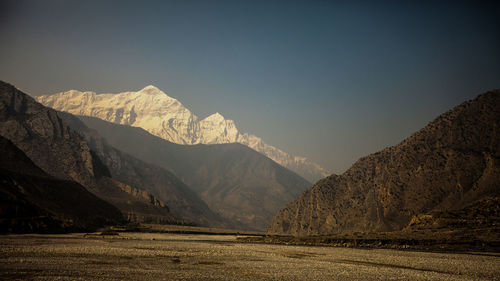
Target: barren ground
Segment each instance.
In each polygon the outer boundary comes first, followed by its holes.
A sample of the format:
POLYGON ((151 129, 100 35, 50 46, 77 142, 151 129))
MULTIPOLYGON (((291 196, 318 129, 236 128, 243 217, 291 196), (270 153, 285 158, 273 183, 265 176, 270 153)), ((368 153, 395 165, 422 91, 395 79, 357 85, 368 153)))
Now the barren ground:
POLYGON ((490 253, 474 253, 460 254, 407 251, 384 249, 363 249, 328 247, 296 246, 243 243, 237 242, 235 235, 210 235, 143 233, 121 233, 117 236, 108 236, 103 238, 97 235, 72 234, 60 235, 0 235, 0 279, 57 280, 344 280, 348 279, 365 280, 500 280, 500 254, 490 253))

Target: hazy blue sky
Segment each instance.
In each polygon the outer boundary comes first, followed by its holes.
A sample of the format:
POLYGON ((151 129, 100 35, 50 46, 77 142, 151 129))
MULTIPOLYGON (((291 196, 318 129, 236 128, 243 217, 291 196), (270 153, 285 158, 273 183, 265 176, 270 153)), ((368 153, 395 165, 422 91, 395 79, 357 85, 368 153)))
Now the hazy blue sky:
POLYGON ((468 1, 206 1, 0 1, 0 79, 13 84, 31 95, 57 92, 71 89, 111 92, 138 90, 151 83, 179 100, 201 118, 218 111, 227 118, 234 119, 239 129, 260 136, 267 142, 293 154, 305 156, 336 173, 342 172, 358 158, 399 142, 448 109, 487 90, 500 87, 500 11, 494 2, 468 1))

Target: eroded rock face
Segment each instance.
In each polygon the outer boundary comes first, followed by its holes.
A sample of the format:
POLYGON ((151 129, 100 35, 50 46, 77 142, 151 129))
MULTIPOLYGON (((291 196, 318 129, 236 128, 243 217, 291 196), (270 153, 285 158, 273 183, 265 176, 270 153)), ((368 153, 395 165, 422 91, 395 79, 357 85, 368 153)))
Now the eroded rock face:
POLYGON ((462 229, 471 229, 492 232, 496 232, 498 237, 500 229, 500 197, 487 197, 477 201, 461 209, 457 209, 445 211, 435 211, 414 216, 410 221, 404 231, 408 232, 412 231, 431 230, 439 230, 454 231, 462 229))
POLYGON ((471 101, 466 102, 447 112, 407 139, 397 145, 360 159, 348 170, 340 176, 331 176, 321 180, 276 215, 268 229, 270 233, 301 235, 327 234, 360 231, 385 231, 400 230, 407 225, 412 217, 421 213, 459 209, 487 196, 494 196, 500 194, 500 91, 496 90, 481 95, 471 101))
POLYGON ((87 187, 94 187, 94 165, 92 161, 98 161, 98 159, 93 159, 90 153, 90 149, 85 141, 76 133, 63 124, 55 111, 38 103, 32 98, 6 83, 0 82, 0 134, 10 140, 18 147, 39 167, 47 173, 59 179, 73 180, 87 187))
POLYGON ((100 185, 107 188, 98 193, 101 198, 119 208, 128 221, 142 223, 169 224, 192 224, 173 215, 169 210, 167 205, 145 190, 138 189, 108 177, 103 177, 98 180, 100 185))

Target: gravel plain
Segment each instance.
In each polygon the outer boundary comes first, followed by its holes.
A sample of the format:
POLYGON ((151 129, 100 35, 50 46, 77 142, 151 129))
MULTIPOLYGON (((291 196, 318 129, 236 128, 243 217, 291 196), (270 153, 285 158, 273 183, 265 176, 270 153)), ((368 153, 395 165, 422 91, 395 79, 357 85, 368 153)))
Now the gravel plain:
POLYGON ((234 235, 197 235, 175 234, 121 233, 117 236, 106 236, 78 234, 50 235, 0 235, 0 280, 218 280, 500 280, 500 253, 439 253, 406 251, 383 249, 364 249, 239 243, 234 235))

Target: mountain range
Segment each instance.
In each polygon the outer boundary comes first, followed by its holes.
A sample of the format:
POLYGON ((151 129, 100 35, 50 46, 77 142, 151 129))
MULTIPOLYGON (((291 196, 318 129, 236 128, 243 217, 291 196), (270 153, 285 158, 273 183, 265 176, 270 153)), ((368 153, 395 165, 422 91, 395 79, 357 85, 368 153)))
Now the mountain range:
POLYGON ((441 115, 425 127, 397 145, 359 159, 355 164, 342 175, 332 175, 319 181, 276 215, 268 229, 268 233, 299 235, 322 235, 340 233, 394 231, 424 227, 440 226, 442 221, 453 222, 446 225, 463 225, 468 224, 469 228, 494 220, 484 219, 484 216, 499 216, 498 198, 500 191, 500 90, 485 93, 470 101, 464 103, 441 115), (465 222, 457 215, 469 213, 465 222), (489 206, 487 211, 481 210, 482 206, 489 206), (477 217, 470 216, 477 213, 477 217))
POLYGON ((148 86, 137 92, 125 92, 114 94, 97 94, 93 92, 83 92, 75 90, 36 97, 39 102, 54 109, 77 115, 96 117, 114 123, 142 128, 154 135, 174 143, 187 145, 206 144, 241 143, 265 155, 281 165, 297 173, 312 183, 329 174, 325 169, 304 157, 293 156, 273 146, 267 144, 260 138, 251 134, 239 132, 233 120, 226 119, 218 112, 203 119, 199 118, 177 100, 169 96, 154 86, 148 86))
MULTIPOLYGON (((253 230, 264 230, 276 212, 296 197, 310 185, 306 180, 263 155, 241 144, 235 143, 207 145, 178 145, 155 136, 140 128, 116 124, 90 117, 78 117, 43 106, 11 85, 2 82, 0 86, 0 135, 9 140, 31 160, 33 164, 52 177, 79 185, 120 212, 126 221, 167 224, 185 224, 253 230)), ((52 202, 55 206, 61 202, 52 202)))
MULTIPOLYGON (((311 185, 306 180, 261 154, 239 143, 206 145, 202 144, 192 145, 183 145, 175 144, 153 135, 140 128, 116 124, 92 117, 79 116, 86 126, 93 129, 108 141, 110 145, 143 161, 170 171, 196 193, 215 212, 224 218, 236 228, 254 230, 264 230, 278 210, 294 199, 311 185)), ((162 195, 150 189, 157 196, 163 199, 162 195)))
MULTIPOLYGON (((448 111, 402 142, 360 159, 344 173, 323 178, 311 187, 308 181, 262 154, 241 143, 231 141, 238 133, 233 122, 216 114, 195 123, 200 129, 171 132, 171 137, 180 138, 197 131, 190 144, 177 144, 152 134, 141 127, 118 124, 127 116, 131 125, 138 117, 135 104, 126 112, 117 100, 114 107, 91 107, 95 113, 107 112, 113 122, 90 116, 77 116, 45 107, 11 85, 0 81, 0 219, 0 232, 48 232, 89 231, 106 225, 139 222, 167 224, 189 224, 251 230, 267 229, 268 233, 301 236, 382 232, 425 233, 449 232, 461 227, 468 236, 470 229, 482 229, 497 238, 500 231, 496 226, 500 220, 500 90, 487 92, 448 111), (204 144, 200 142, 224 142, 220 144, 204 144)), ((135 95, 139 105, 145 101, 161 104, 170 98, 152 86, 139 91, 127 93, 126 98, 135 95)), ((188 127, 182 120, 198 118, 173 99, 172 105, 188 118, 172 118, 158 130, 188 127)), ((142 114, 138 124, 156 124, 164 112, 162 107, 151 106, 147 114, 142 114)), ((75 97, 63 102, 64 94, 58 101, 81 109, 75 97)), ((91 100, 102 96, 94 94, 83 95, 91 100)), ((146 104, 141 104, 141 111, 146 111, 146 104)), ((482 231, 474 231, 475 238, 482 231)))

